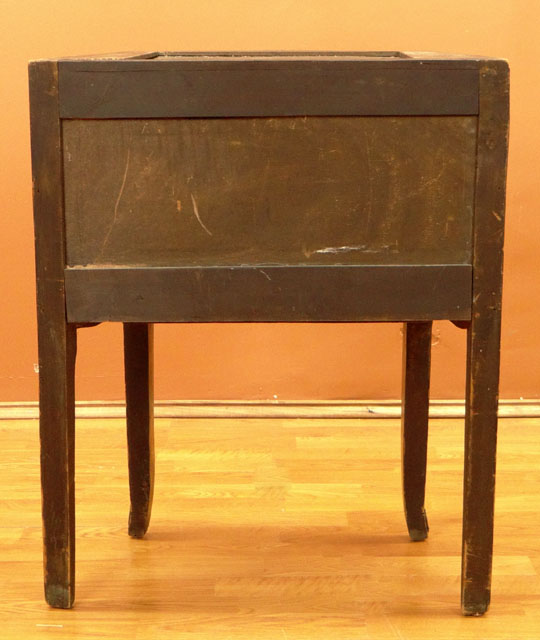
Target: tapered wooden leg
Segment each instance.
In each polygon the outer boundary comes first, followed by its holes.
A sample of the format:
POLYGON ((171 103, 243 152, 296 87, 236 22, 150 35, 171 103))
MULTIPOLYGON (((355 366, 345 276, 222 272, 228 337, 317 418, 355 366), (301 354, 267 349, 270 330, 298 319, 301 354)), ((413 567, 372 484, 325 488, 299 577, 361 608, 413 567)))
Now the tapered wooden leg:
POLYGON ((430 372, 432 322, 406 322, 404 326, 403 351, 402 429, 402 471, 404 506, 407 525, 411 541, 421 541, 427 537, 429 529, 424 505, 425 491, 428 426, 430 372))
POLYGON ((477 142, 478 147, 473 238, 473 275, 471 324, 468 329, 465 441, 463 532, 462 576, 462 610, 465 615, 482 615, 488 608, 490 600, 493 534, 500 343, 506 160, 508 137, 508 103, 509 89, 508 66, 505 61, 488 61, 480 68, 479 115, 477 142))
POLYGON ((76 328, 61 322, 56 326, 46 324, 39 327, 40 392, 40 424, 42 503, 44 546, 45 600, 53 607, 70 608, 73 604, 75 592, 75 510, 74 487, 74 382, 76 347, 76 328))
POLYGON ((128 455, 130 494, 131 505, 130 509, 128 531, 130 536, 140 538, 146 533, 150 521, 154 482, 154 444, 153 421, 153 325, 142 323, 124 323, 124 352, 127 422, 128 455))
POLYGON ((58 99, 58 62, 41 60, 29 65, 33 190, 36 253, 36 269, 40 397, 40 423, 42 502, 44 548, 45 598, 53 607, 68 608, 72 606, 74 598, 75 541, 74 482, 74 373, 76 350, 76 327, 66 323, 66 303, 64 285, 65 254, 62 139, 58 99))
POLYGON ((462 610, 465 615, 482 615, 488 608, 490 600, 493 537, 497 426, 498 385, 499 373, 499 314, 495 311, 473 319, 468 332, 468 351, 465 440, 463 538, 462 573, 462 610))

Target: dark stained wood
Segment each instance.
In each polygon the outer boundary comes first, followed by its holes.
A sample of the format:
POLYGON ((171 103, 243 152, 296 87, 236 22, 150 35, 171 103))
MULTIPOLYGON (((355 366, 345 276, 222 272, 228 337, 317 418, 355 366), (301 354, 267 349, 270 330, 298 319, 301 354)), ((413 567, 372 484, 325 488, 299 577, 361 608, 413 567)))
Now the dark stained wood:
POLYGON ((66 187, 65 199, 68 265, 98 264, 167 266, 186 265, 304 264, 444 264, 471 263, 472 208, 474 196, 476 117, 371 118, 367 117, 114 120, 65 121, 63 128, 66 187))
POLYGON ((462 605, 465 615, 481 615, 489 605, 491 567, 499 357, 504 196, 508 117, 508 69, 503 61, 438 54, 399 52, 305 53, 145 53, 32 63, 30 67, 31 111, 40 367, 40 406, 46 599, 55 607, 71 607, 74 594, 74 375, 77 327, 110 320, 124 322, 131 502, 129 534, 141 537, 149 524, 152 489, 152 322, 405 321, 403 450, 405 509, 412 539, 427 535, 424 501, 431 320, 448 319, 468 330, 462 605))
POLYGON ((70 608, 73 603, 75 587, 74 576, 75 556, 74 451, 74 373, 76 346, 76 327, 66 324, 64 279, 63 182, 61 131, 58 119, 58 79, 56 62, 44 61, 31 64, 29 69, 32 147, 32 160, 36 261, 39 358, 41 467, 44 548, 45 596, 48 603, 53 607, 70 608))
POLYGON ((410 266, 275 267, 262 265, 258 267, 198 268, 72 268, 65 271, 68 317, 71 322, 133 321, 138 322, 285 322, 389 321, 443 319, 465 319, 470 317, 471 267, 464 265, 410 266))
POLYGON ((465 615, 481 615, 489 607, 491 578, 498 392, 499 374, 503 244, 505 201, 505 184, 508 137, 508 67, 505 61, 485 62, 480 71, 480 113, 478 137, 478 165, 475 204, 472 320, 468 332, 467 379, 463 537, 462 610, 465 615))
POLYGON ((429 404, 432 322, 408 322, 403 325, 403 380, 402 403, 402 472, 404 505, 407 525, 411 541, 421 541, 427 537, 429 528, 424 505, 426 474, 429 404))
POLYGON ((149 118, 339 115, 475 115, 478 110, 478 73, 459 60, 445 60, 434 67, 420 60, 388 57, 375 58, 371 56, 356 59, 345 56, 268 57, 178 56, 172 55, 151 59, 60 61, 61 85, 61 117, 66 118, 149 118))
POLYGON ((129 477, 131 504, 128 529, 129 535, 136 538, 142 538, 148 529, 150 520, 154 487, 154 434, 153 423, 154 413, 153 390, 153 328, 152 324, 133 323, 124 325, 124 353, 129 477))

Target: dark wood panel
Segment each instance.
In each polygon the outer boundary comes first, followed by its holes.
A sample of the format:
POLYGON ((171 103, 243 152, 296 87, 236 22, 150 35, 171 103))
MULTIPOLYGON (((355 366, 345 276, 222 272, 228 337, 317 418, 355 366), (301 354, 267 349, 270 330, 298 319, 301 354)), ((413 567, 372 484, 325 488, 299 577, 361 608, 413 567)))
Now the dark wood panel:
POLYGON ((361 321, 451 319, 470 319, 471 291, 471 267, 463 265, 427 266, 400 266, 278 267, 273 266, 214 268, 72 268, 65 271, 68 321, 76 323, 108 321, 166 322, 309 321, 361 321))
POLYGON ((170 56, 163 59, 80 61, 60 61, 61 117, 66 118, 127 118, 343 115, 440 115, 478 114, 478 69, 462 68, 457 61, 441 63, 435 68, 418 60, 378 58, 351 59, 345 56, 324 58, 317 56, 302 58, 264 57, 202 57, 170 56))
POLYGON ((68 265, 107 264, 169 265, 264 264, 429 264, 470 263, 474 190, 476 117, 314 118, 119 120, 63 121, 67 253, 68 265))

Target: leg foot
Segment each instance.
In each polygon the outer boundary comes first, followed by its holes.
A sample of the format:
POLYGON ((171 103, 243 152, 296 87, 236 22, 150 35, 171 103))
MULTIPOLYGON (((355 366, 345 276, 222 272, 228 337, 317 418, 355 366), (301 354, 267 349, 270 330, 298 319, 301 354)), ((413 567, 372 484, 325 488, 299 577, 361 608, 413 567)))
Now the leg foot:
POLYGON ((52 607, 66 609, 72 608, 73 604, 73 594, 67 586, 63 585, 45 584, 45 598, 47 603, 52 607))

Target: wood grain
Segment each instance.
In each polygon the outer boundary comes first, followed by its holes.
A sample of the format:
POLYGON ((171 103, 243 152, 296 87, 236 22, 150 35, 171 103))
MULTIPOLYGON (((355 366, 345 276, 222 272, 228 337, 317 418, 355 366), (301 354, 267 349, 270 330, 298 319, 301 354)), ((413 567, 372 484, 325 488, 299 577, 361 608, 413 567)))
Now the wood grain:
POLYGON ((492 608, 482 619, 463 618, 459 611, 459 592, 463 447, 463 420, 433 420, 428 455, 430 539, 421 545, 409 542, 401 511, 400 420, 157 420, 156 494, 152 527, 144 540, 128 538, 125 512, 129 504, 124 420, 80 420, 77 425, 78 599, 73 611, 50 610, 42 599, 41 533, 37 421, 0 422, 4 461, 0 468, 0 503, 5 515, 0 530, 2 548, 0 625, 2 640, 35 639, 49 634, 59 638, 163 640, 240 638, 305 640, 309 638, 432 640, 434 628, 442 639, 532 640, 540 635, 540 553, 537 533, 540 527, 540 420, 501 420, 492 608))
POLYGON ((111 120, 69 120, 63 122, 67 256, 68 265, 135 265, 168 266, 276 264, 467 264, 471 262, 472 213, 474 197, 476 117, 328 118, 279 118, 111 120))

